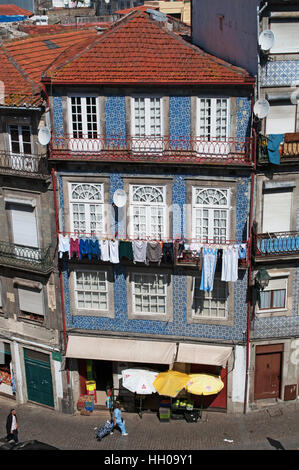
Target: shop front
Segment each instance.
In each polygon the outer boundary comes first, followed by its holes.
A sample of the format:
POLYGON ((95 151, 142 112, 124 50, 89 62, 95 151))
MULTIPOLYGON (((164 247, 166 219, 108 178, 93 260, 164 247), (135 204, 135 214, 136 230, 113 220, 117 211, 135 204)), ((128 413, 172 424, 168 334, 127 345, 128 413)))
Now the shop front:
POLYGON ((6 395, 14 397, 16 394, 15 381, 12 364, 12 359, 10 345, 9 343, 0 341, 0 394, 6 395))
POLYGON ((140 409, 141 397, 143 409, 158 410, 160 397, 158 393, 154 394, 141 396, 125 388, 122 383, 123 371, 133 368, 144 369, 160 372, 168 370, 174 362, 176 351, 176 343, 170 342, 129 340, 125 339, 69 336, 66 358, 77 359, 79 378, 79 396, 93 394, 95 407, 106 408, 117 398, 121 401, 126 411, 136 411, 140 409), (94 384, 94 391, 88 390, 90 382, 94 384))
POLYGON ((179 402, 186 406, 191 403, 193 408, 216 409, 227 410, 227 362, 232 351, 231 347, 205 345, 196 344, 153 341, 145 341, 114 338, 104 338, 73 336, 69 336, 67 351, 67 357, 77 359, 79 378, 79 395, 93 394, 95 407, 105 408, 111 406, 116 398, 120 401, 126 411, 135 411, 148 410, 157 412, 161 405, 161 400, 167 398, 156 393, 152 393, 143 395, 134 393, 123 386, 123 375, 126 370, 134 369, 155 371, 158 373, 173 370, 182 372, 186 374, 211 374, 220 378, 224 385, 220 392, 204 396, 192 395, 185 390, 181 391, 175 399, 170 398, 170 406, 179 402), (94 391, 88 391, 88 385, 94 383, 94 391))
POLYGON ((232 347, 224 346, 180 343, 178 347, 178 352, 174 368, 189 374, 208 374, 220 377, 224 385, 221 391, 218 393, 201 396, 195 395, 192 396, 192 401, 195 407, 203 407, 203 409, 226 410, 227 408, 227 364, 232 351, 232 347))

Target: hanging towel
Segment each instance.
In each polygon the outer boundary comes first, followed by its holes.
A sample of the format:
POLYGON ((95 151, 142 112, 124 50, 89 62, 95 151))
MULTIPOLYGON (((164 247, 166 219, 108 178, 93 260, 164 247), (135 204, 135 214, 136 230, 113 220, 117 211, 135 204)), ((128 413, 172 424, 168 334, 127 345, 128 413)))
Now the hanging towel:
POLYGON ((162 255, 161 244, 158 242, 149 242, 147 243, 146 254, 146 264, 149 264, 149 262, 158 262, 159 266, 160 264, 162 255))
POLYGON ((89 241, 89 250, 88 257, 90 261, 92 257, 92 256, 96 256, 99 261, 101 258, 101 252, 99 244, 99 242, 96 238, 95 240, 91 239, 89 241))
POLYGON ((126 258, 131 261, 133 261, 133 253, 132 242, 128 241, 120 241, 119 244, 119 259, 126 258))
POLYGON ((213 249, 214 248, 206 248, 204 247, 202 251, 202 272, 201 279, 200 290, 208 291, 212 291, 213 289, 214 278, 217 258, 217 248, 213 249))
POLYGON ((79 242, 80 255, 89 255, 89 239, 87 239, 81 238, 79 242))
POLYGON ((109 245, 110 261, 111 263, 118 264, 119 262, 119 244, 118 240, 109 240, 109 245))
POLYGON ((137 261, 138 262, 146 263, 146 257, 147 241, 135 240, 132 242, 133 254, 133 261, 135 265, 137 261))
POLYGON ((284 138, 284 134, 271 134, 268 136, 267 145, 268 155, 270 163, 278 165, 280 164, 280 155, 279 151, 280 145, 284 138))
POLYGON ((107 240, 100 240, 100 244, 101 258, 102 261, 110 261, 109 248, 109 241, 107 240))
POLYGON ((79 241, 78 237, 77 239, 70 238, 70 259, 75 255, 80 259, 81 259, 79 245, 79 241))
POLYGON ((222 260, 222 267, 221 280, 228 282, 236 282, 238 279, 238 264, 239 246, 234 246, 230 245, 225 249, 223 249, 222 260))
POLYGON ((59 244, 58 249, 59 253, 59 257, 62 258, 63 254, 67 252, 69 255, 70 257, 70 241, 68 236, 64 236, 61 234, 59 234, 59 244))

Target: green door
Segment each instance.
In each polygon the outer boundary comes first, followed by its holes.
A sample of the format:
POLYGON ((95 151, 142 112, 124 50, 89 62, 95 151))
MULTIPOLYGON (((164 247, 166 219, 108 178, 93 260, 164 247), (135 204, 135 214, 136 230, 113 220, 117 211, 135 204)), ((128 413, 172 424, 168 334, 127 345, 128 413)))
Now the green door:
POLYGON ((50 356, 39 352, 27 349, 24 349, 25 371, 26 375, 27 389, 28 400, 32 401, 52 407, 54 407, 54 403, 52 379, 50 363, 50 356))

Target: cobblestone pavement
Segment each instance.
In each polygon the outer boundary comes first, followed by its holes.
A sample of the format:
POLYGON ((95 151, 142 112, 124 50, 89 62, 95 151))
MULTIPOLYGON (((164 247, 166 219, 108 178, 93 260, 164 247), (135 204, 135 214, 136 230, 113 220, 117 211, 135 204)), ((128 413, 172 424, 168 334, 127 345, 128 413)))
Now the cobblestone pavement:
POLYGON ((116 430, 113 435, 107 436, 100 442, 95 439, 95 428, 103 424, 110 416, 108 411, 95 411, 89 416, 82 416, 78 413, 74 415, 61 414, 44 407, 32 404, 15 405, 15 401, 0 396, 0 437, 4 437, 6 418, 11 408, 16 407, 19 424, 19 437, 20 441, 35 439, 57 447, 62 450, 106 450, 110 451, 125 450, 221 450, 225 449, 230 450, 270 450, 276 448, 267 440, 277 441, 287 450, 294 450, 299 448, 299 402, 272 406, 261 411, 251 412, 245 415, 235 415, 211 412, 204 412, 202 421, 190 424, 183 421, 172 421, 162 424, 154 413, 144 413, 142 419, 136 414, 123 413, 129 435, 124 437, 116 430))

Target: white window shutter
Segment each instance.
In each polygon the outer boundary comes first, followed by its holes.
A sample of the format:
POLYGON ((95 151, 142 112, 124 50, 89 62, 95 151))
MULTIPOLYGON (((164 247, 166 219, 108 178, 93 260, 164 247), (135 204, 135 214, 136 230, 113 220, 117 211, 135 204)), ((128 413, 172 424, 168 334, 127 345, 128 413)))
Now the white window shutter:
POLYGON ((44 315, 44 305, 43 292, 39 290, 22 287, 18 287, 19 302, 19 306, 20 310, 26 312, 40 315, 44 315))
POLYGON ((293 192, 285 190, 283 191, 273 191, 265 192, 263 196, 263 233, 272 232, 286 232, 290 231, 291 216, 292 200, 292 196, 293 192))
POLYGON ((295 121, 296 105, 271 105, 269 113, 266 119, 266 135, 275 134, 279 134, 290 133, 295 132, 295 121))
POLYGON ((271 53, 284 53, 299 52, 299 37, 298 30, 299 26, 297 22, 285 21, 279 21, 276 22, 272 21, 270 26, 275 36, 274 46, 270 50, 271 53))
POLYGON ((28 205, 22 204, 13 204, 12 202, 9 206, 11 213, 12 227, 13 235, 13 239, 14 243, 18 245, 22 245, 30 247, 38 247, 37 226, 36 221, 35 212, 34 208, 28 205))

